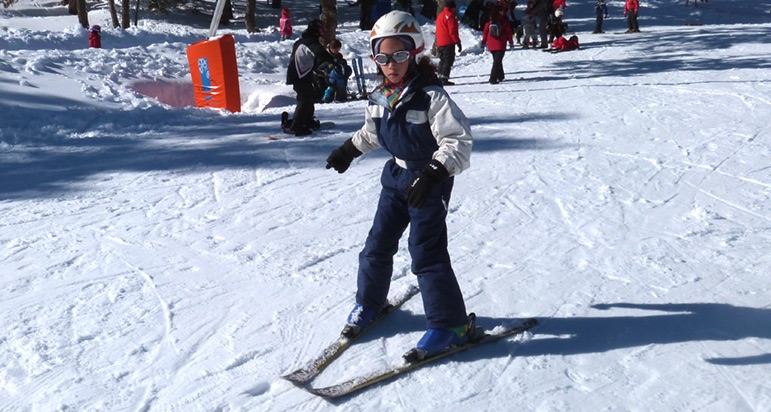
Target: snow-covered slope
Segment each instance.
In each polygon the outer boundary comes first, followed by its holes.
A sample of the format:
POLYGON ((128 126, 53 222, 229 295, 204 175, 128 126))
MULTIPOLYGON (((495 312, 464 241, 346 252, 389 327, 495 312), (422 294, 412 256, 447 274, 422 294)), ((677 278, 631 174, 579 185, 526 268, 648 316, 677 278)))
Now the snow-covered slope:
MULTIPOLYGON (((193 108, 185 48, 208 33, 208 16, 180 13, 171 22, 146 14, 137 29, 111 30, 105 9, 91 11, 90 20, 103 26, 103 50, 87 49, 86 31, 57 4, 25 0, 0 13, 0 305, 0 325, 0 409, 12 411, 233 410, 509 410, 594 411, 598 410, 771 411, 771 178, 771 3, 713 0, 694 9, 672 1, 643 1, 639 23, 644 33, 625 36, 621 1, 613 1, 605 35, 593 35, 593 1, 569 3, 566 18, 581 40, 582 50, 554 55, 526 49, 506 53, 506 82, 494 86, 486 83, 492 59, 477 46, 479 34, 463 28, 464 51, 456 61, 450 93, 471 120, 475 139, 472 168, 457 178, 448 220, 451 256, 468 304, 486 328, 521 317, 537 316, 542 323, 524 342, 504 341, 461 354, 336 403, 327 403, 277 378, 334 340, 353 302, 357 258, 373 216, 384 152, 362 156, 343 176, 323 168, 327 154, 363 124, 363 101, 317 106, 317 116, 338 126, 309 137, 272 141, 281 111, 292 110, 294 94, 282 81, 292 41, 280 42, 274 27, 249 36, 239 23, 218 32, 236 36, 243 110, 239 115, 193 108)), ((326 385, 392 364, 421 336, 424 324, 420 299, 413 299, 330 367, 313 385, 326 385)), ((367 34, 357 29, 356 8, 340 7, 345 20, 339 30, 345 56, 367 55, 367 34)), ((393 292, 415 283, 405 243, 395 258, 393 292)), ((315 6, 283 0, 293 10, 298 31, 313 15, 315 6)), ((277 24, 277 11, 259 4, 261 26, 277 24)), ((370 88, 375 85, 373 65, 367 62, 370 88)), ((422 26, 430 43, 433 25, 422 26)))

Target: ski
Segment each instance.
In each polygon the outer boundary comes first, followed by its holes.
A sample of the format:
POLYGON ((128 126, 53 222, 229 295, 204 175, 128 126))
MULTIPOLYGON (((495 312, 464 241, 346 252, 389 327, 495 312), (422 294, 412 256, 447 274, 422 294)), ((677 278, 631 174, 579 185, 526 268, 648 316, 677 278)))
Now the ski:
POLYGON ((335 398, 348 395, 371 386, 377 383, 420 367, 432 362, 457 353, 462 352, 477 346, 496 341, 503 338, 521 334, 536 326, 538 322, 535 318, 524 320, 520 326, 509 328, 503 328, 499 327, 490 332, 485 332, 472 340, 464 344, 451 347, 432 356, 413 362, 405 362, 388 370, 381 371, 351 379, 341 383, 327 387, 319 388, 307 388, 308 391, 316 395, 326 398, 335 398))
POLYGON ((354 74, 354 79, 358 93, 357 98, 362 99, 366 98, 367 94, 366 88, 366 84, 364 78, 364 74, 363 61, 362 57, 357 57, 352 59, 352 63, 354 74))
POLYGON ((360 81, 361 73, 361 69, 359 65, 358 64, 358 60, 359 59, 355 58, 351 61, 352 65, 354 74, 354 80, 358 94, 357 93, 357 98, 363 95, 363 92, 360 81))
POLYGON ((364 77, 364 71, 363 60, 361 56, 359 56, 356 58, 359 69, 359 80, 361 84, 361 98, 366 98, 368 94, 364 77))
POLYGON ((419 289, 412 284, 407 290, 394 296, 378 316, 365 328, 355 335, 351 336, 345 336, 342 333, 340 337, 324 349, 319 356, 310 361, 304 366, 300 368, 282 376, 282 378, 298 385, 303 385, 308 383, 319 374, 348 348, 361 336, 389 314, 393 312, 418 293, 419 289))

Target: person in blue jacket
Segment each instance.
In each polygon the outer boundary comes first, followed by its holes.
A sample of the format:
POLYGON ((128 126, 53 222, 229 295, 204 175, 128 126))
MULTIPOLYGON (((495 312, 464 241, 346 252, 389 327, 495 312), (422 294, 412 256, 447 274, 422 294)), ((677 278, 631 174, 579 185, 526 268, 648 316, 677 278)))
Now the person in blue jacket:
POLYGON ((596 34, 600 34, 605 32, 602 30, 603 20, 608 17, 608 11, 606 3, 605 5, 605 0, 597 0, 597 3, 595 4, 596 20, 595 30, 591 33, 596 34))
POLYGON ((425 47, 420 26, 410 14, 400 11, 392 11, 379 19, 373 27, 370 38, 371 53, 384 75, 384 83, 370 95, 363 127, 328 156, 326 167, 344 173, 357 156, 381 147, 393 155, 385 164, 381 177, 382 188, 372 227, 359 257, 356 301, 342 336, 354 336, 377 316, 386 304, 393 268, 393 256, 397 251, 400 238, 409 225, 408 249, 412 259, 411 270, 417 277, 427 320, 427 330, 416 346, 420 358, 431 355, 449 346, 465 342, 469 336, 469 320, 460 288, 451 264, 447 247, 448 237, 446 224, 447 208, 456 175, 469 167, 472 144, 472 137, 468 120, 444 89, 437 77, 435 67, 428 56, 418 57, 425 47))
POLYGON ((341 42, 337 39, 333 39, 329 45, 329 53, 336 59, 336 63, 331 66, 328 71, 328 85, 321 100, 327 103, 332 102, 333 99, 342 102, 348 100, 347 85, 348 80, 353 73, 352 69, 347 63, 340 51, 342 47, 341 42))

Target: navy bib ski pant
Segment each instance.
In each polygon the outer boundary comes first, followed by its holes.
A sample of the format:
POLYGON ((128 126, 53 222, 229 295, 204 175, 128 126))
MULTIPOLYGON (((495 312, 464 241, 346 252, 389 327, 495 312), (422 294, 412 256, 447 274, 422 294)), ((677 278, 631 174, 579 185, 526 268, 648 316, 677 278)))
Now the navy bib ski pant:
POLYGON ((400 238, 409 225, 408 247, 412 260, 412 271, 417 277, 429 328, 444 328, 457 327, 467 322, 467 315, 461 291, 452 268, 447 247, 447 230, 445 219, 454 179, 449 178, 436 187, 432 195, 423 207, 419 209, 408 206, 405 189, 417 172, 401 168, 392 158, 386 163, 381 176, 382 188, 373 224, 359 258, 357 302, 367 308, 382 308, 386 302, 393 271, 393 257, 397 251, 400 238))

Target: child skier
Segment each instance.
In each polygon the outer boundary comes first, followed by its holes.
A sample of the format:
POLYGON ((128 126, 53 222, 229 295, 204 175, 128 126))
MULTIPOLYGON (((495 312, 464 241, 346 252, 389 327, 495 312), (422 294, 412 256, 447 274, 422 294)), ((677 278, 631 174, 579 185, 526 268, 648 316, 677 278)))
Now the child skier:
POLYGON ((279 30, 281 42, 292 37, 293 33, 291 22, 291 14, 289 9, 283 8, 281 12, 281 17, 279 23, 279 30))
POLYGON ((507 18, 503 15, 499 6, 495 5, 492 9, 490 20, 485 25, 481 45, 489 50, 493 57, 493 64, 490 75, 489 83, 496 84, 504 80, 505 75, 502 62, 508 45, 509 47, 513 47, 513 37, 512 30, 507 18))
POLYGON ((356 301, 342 336, 355 336, 384 309, 393 271, 393 256, 397 251, 400 238, 409 226, 408 248, 412 259, 412 272, 416 275, 423 299, 428 329, 414 349, 405 354, 406 361, 414 361, 436 353, 447 347, 468 341, 470 327, 462 293, 451 265, 447 244, 448 237, 446 224, 447 208, 455 176, 469 167, 472 139, 469 122, 441 85, 429 56, 418 57, 425 47, 419 24, 410 14, 394 10, 379 19, 373 27, 370 37, 370 48, 373 59, 384 72, 383 84, 372 93, 365 114, 365 125, 328 156, 326 167, 344 173, 355 158, 381 146, 392 156, 386 163, 381 176, 382 188, 372 227, 359 258, 356 301))
POLYGON ((101 48, 101 27, 98 25, 92 25, 89 30, 88 38, 89 42, 89 48, 101 48))

